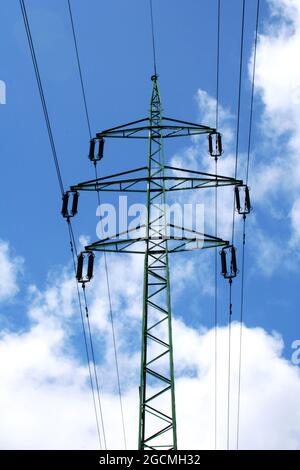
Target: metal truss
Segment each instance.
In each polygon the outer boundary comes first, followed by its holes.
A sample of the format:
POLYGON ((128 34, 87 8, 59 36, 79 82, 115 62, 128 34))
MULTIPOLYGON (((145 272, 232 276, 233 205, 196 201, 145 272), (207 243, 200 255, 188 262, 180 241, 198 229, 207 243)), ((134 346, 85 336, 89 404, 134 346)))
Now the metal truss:
POLYGON ((160 116, 160 121, 155 123, 151 116, 138 120, 100 132, 96 134, 96 139, 101 139, 106 137, 115 138, 124 138, 147 139, 149 138, 149 132, 159 134, 161 138, 166 138, 184 136, 189 136, 207 133, 211 133, 215 132, 215 129, 206 126, 170 118, 160 116))
POLYGON ((164 192, 171 191, 198 189, 219 186, 224 186, 242 184, 243 181, 228 177, 179 168, 164 165, 164 175, 150 176, 147 175, 148 167, 143 167, 83 182, 70 188, 74 191, 92 191, 99 190, 109 192, 147 192, 149 183, 151 183, 150 192, 161 192, 164 187, 164 192), (136 177, 128 177, 133 175, 134 173, 136 177))
POLYGON ((168 450, 177 449, 177 442, 172 331, 172 319, 170 293, 169 262, 168 254, 220 246, 225 247, 229 246, 229 242, 213 236, 168 223, 165 208, 167 192, 244 184, 241 180, 228 177, 174 167, 165 165, 163 143, 165 138, 203 134, 216 135, 216 130, 210 127, 170 118, 162 117, 160 96, 158 86, 157 75, 150 77, 153 81, 149 117, 97 133, 95 138, 91 141, 93 149, 97 140, 101 146, 99 153, 102 159, 104 138, 131 138, 148 140, 148 162, 146 166, 80 183, 69 188, 75 194, 80 191, 142 192, 146 194, 147 208, 147 218, 145 223, 132 229, 98 241, 85 247, 87 252, 101 251, 123 253, 144 253, 144 273, 141 362, 139 395, 140 399, 139 412, 139 449, 163 449, 168 450))
POLYGON ((111 252, 145 254, 145 243, 149 240, 149 249, 151 253, 158 254, 164 253, 165 249, 165 242, 168 242, 168 252, 172 253, 217 247, 228 246, 229 242, 213 236, 172 224, 166 224, 166 234, 161 233, 160 231, 155 229, 155 225, 152 223, 152 233, 147 236, 147 225, 143 224, 138 227, 119 233, 114 236, 105 238, 85 247, 87 251, 111 252))

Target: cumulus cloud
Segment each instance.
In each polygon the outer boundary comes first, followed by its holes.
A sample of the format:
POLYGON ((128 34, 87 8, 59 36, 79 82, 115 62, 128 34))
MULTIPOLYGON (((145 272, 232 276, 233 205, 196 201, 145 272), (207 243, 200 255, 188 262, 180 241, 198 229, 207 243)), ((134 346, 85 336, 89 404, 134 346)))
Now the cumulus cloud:
POLYGON ((300 179, 300 133, 299 129, 300 111, 300 70, 298 62, 295 58, 300 45, 300 3, 295 0, 270 0, 271 21, 265 24, 263 33, 260 34, 257 53, 256 91, 263 104, 262 130, 270 149, 269 156, 266 155, 265 162, 258 166, 256 173, 259 179, 258 190, 263 187, 263 192, 278 201, 285 202, 287 206, 283 220, 287 220, 290 224, 291 232, 291 244, 294 248, 299 241, 298 230, 298 222, 297 199, 299 199, 300 179))
MULTIPOLYGON (((0 353, 2 360, 0 367, 0 385, 2 389, 0 409, 5 416, 0 434, 1 447, 5 449, 50 448, 99 448, 90 382, 89 372, 86 364, 84 343, 78 306, 76 302, 76 285, 71 272, 65 269, 50 278, 44 292, 32 285, 28 288, 28 304, 22 313, 29 321, 29 326, 26 330, 12 331, 8 328, 2 331, 0 337, 0 353)), ((95 319, 92 325, 96 360, 97 364, 104 423, 109 448, 122 448, 122 434, 119 407, 119 398, 116 392, 114 372, 112 366, 113 353, 110 347, 110 341, 101 347, 101 335, 108 337, 107 328, 103 331, 101 321, 91 312, 95 319), (96 341, 95 337, 101 331, 100 340, 96 341)), ((136 440, 136 430, 137 422, 134 418, 137 400, 137 387, 127 388, 124 394, 125 418, 129 423, 134 421, 132 439, 130 439, 130 428, 128 432, 128 444, 134 447, 136 440)), ((120 359, 120 365, 129 361, 124 354, 120 359)), ((108 308, 103 312, 97 310, 98 315, 108 315, 108 308)), ((90 361, 91 350, 87 333, 90 361)), ((105 438, 101 432, 102 447, 105 438)), ((98 295, 101 300, 103 292, 99 291, 98 295)), ((99 406, 96 398, 96 405, 99 415, 99 406)))
POLYGON ((293 229, 293 236, 291 240, 291 243, 292 247, 293 247, 299 243, 300 239, 300 199, 296 199, 291 210, 290 215, 292 225, 293 229))
MULTIPOLYGON (((50 281, 44 292, 30 286, 30 302, 26 312, 31 324, 27 330, 16 333, 8 330, 2 331, 0 339, 0 376, 1 398, 0 405, 1 419, 0 440, 2 448, 42 449, 47 448, 97 448, 98 444, 88 370, 78 343, 82 343, 78 310, 75 306, 75 291, 65 297, 64 288, 73 281, 64 268, 61 274, 61 284, 56 280, 50 281)), ((260 328, 248 328, 244 326, 240 443, 241 448, 277 448, 290 449, 299 447, 300 439, 299 415, 300 379, 299 369, 283 358, 283 340, 278 334, 271 335, 260 328)), ((175 317, 173 326, 176 376, 176 389, 179 448, 184 449, 212 448, 214 431, 214 332, 205 328, 197 329, 187 325, 183 319, 175 317)), ((117 285, 112 284, 112 294, 115 299, 115 320, 119 338, 119 357, 128 448, 137 448, 140 325, 137 310, 141 311, 140 299, 134 312, 129 308, 117 285)), ((101 391, 101 397, 107 445, 109 449, 122 448, 123 443, 119 403, 113 367, 113 352, 108 339, 101 345, 103 333, 107 339, 110 335, 106 320, 99 321, 99 317, 108 316, 108 307, 96 308, 98 291, 99 302, 106 295, 95 286, 89 288, 89 295, 95 304, 91 315, 93 334, 101 391)), ((218 448, 226 448, 228 366, 228 329, 224 327, 217 330, 218 339, 217 440, 218 448)), ((234 323, 232 327, 232 339, 230 431, 230 445, 234 448, 236 438, 238 353, 240 325, 234 323)), ((124 262, 132 268, 128 271, 122 263, 113 265, 121 281, 126 275, 128 288, 133 296, 140 292, 139 261, 135 267, 133 259, 125 255, 124 262)), ((97 269, 102 269, 101 260, 97 269)), ((182 284, 183 278, 177 281, 182 284)))
MULTIPOLYGON (((172 165, 176 167, 200 171, 215 174, 215 160, 209 156, 207 139, 203 136, 197 136, 188 147, 179 153, 174 154, 172 158, 172 165)), ((235 160, 234 137, 234 118, 230 111, 226 109, 220 103, 219 108, 220 129, 223 137, 223 146, 226 150, 218 162, 218 174, 223 176, 234 177, 235 160)), ((190 192, 186 191, 180 194, 176 194, 176 200, 180 200, 181 203, 195 203, 200 202, 204 205, 205 227, 206 233, 214 234, 214 191, 213 187, 190 192)), ((225 240, 230 240, 231 236, 231 228, 233 205, 233 191, 232 187, 220 187, 218 190, 219 207, 218 228, 218 235, 225 240)), ((198 89, 195 97, 199 110, 199 122, 214 127, 215 121, 216 100, 212 97, 204 90, 198 89)), ((237 217, 237 226, 239 221, 237 217)))
MULTIPOLYGON (((270 335, 260 328, 243 327, 243 366, 241 396, 240 435, 240 449, 292 449, 299 448, 300 442, 297 405, 300 382, 299 368, 294 367, 282 357, 283 345, 282 339, 278 334, 270 335)), ((213 425, 214 413, 213 375, 214 333, 211 329, 201 333, 175 322, 175 332, 181 331, 176 336, 175 362, 179 370, 185 377, 180 378, 177 385, 178 399, 178 419, 181 445, 185 448, 190 444, 194 448, 212 448, 214 429, 213 425), (189 372, 192 377, 188 377, 185 371, 189 372), (191 400, 187 398, 187 394, 191 396, 191 400)), ((228 356, 228 328, 218 328, 217 421, 217 448, 226 448, 227 430, 226 432, 227 418, 228 356)), ((238 371, 238 353, 240 324, 234 322, 232 330, 230 425, 230 448, 236 448, 237 411, 238 371)))
MULTIPOLYGON (((278 0, 268 0, 270 16, 261 24, 257 50, 257 63, 255 84, 256 96, 254 119, 256 138, 253 142, 250 166, 250 178, 251 198, 254 208, 248 223, 249 238, 257 239, 256 248, 253 258, 263 274, 270 276, 279 267, 296 270, 299 257, 295 249, 300 243, 299 230, 300 149, 300 132, 298 124, 300 120, 300 68, 295 58, 300 46, 300 5, 298 1, 278 0), (278 221, 288 243, 282 247, 282 233, 276 233, 274 227, 278 227, 278 221), (271 259, 275 250, 279 245, 283 256, 277 255, 277 261, 271 259), (267 264, 262 264, 263 259, 267 264)), ((219 129, 223 136, 224 155, 219 159, 218 174, 233 177, 235 160, 235 131, 236 121, 235 110, 226 109, 219 103, 220 120, 219 129)), ((201 136, 193 139, 192 143, 183 151, 173 156, 173 166, 193 168, 211 173, 215 172, 214 161, 208 157, 206 140, 201 136)), ((219 189, 219 215, 218 219, 219 237, 230 241, 233 199, 231 188, 219 189)), ((182 202, 193 202, 202 201, 205 205, 205 222, 208 233, 214 233, 214 193, 210 190, 202 190, 197 194, 189 195, 185 193, 182 197, 182 202)), ((199 89, 195 97, 199 110, 199 121, 210 126, 215 126, 215 117, 216 101, 204 90, 199 89)), ((238 178, 244 179, 246 156, 243 152, 239 154, 238 178)), ((253 54, 249 61, 249 80, 252 80, 253 54)), ((240 218, 236 217, 236 229, 238 235, 240 228, 240 218)))
MULTIPOLYGON (((89 387, 88 370, 64 347, 69 340, 66 334, 66 330, 58 322, 44 318, 32 326, 29 331, 18 334, 7 333, 1 335, 0 350, 2 361, 0 368, 1 374, 0 382, 2 390, 0 407, 3 418, 1 430, 1 449, 46 449, 64 449, 99 448, 91 392, 89 387)), ((103 393, 101 397, 103 408, 105 428, 109 447, 122 446, 122 436, 119 424, 118 396, 103 393)), ((126 398, 126 410, 136 410, 132 402, 136 400, 136 396, 126 398)))
POLYGON ((265 31, 260 35, 258 48, 257 61, 256 85, 265 106, 265 115, 271 119, 265 122, 266 125, 272 126, 273 130, 279 135, 289 130, 296 131, 299 120, 300 86, 300 70, 298 64, 294 59, 300 44, 300 7, 299 2, 292 0, 270 0, 269 5, 272 15, 270 24, 265 25, 265 31))
POLYGON ((8 242, 0 240, 0 268, 1 272, 0 295, 0 301, 6 300, 16 295, 19 289, 18 284, 18 277, 22 270, 23 264, 23 260, 21 257, 15 256, 12 253, 8 242))
MULTIPOLYGON (((26 332, 17 335, 7 332, 1 336, 0 346, 1 360, 0 369, 2 426, 0 431, 2 448, 97 448, 97 440, 87 369, 65 348, 66 334, 60 323, 45 315, 26 332)), ((261 329, 244 328, 244 360, 241 403, 241 448, 279 448, 290 449, 299 447, 300 439, 299 416, 300 371, 282 358, 283 342, 279 336, 271 336, 261 329)), ((175 363, 177 374, 177 403, 179 448, 211 448, 213 440, 213 400, 212 387, 214 370, 213 365, 213 331, 198 331, 185 325, 182 320, 174 320, 175 363)), ((219 328, 218 333, 219 354, 218 361, 218 448, 224 448, 226 440, 227 356, 228 332, 227 328, 219 328)), ((122 448, 122 439, 117 394, 107 391, 105 385, 102 397, 107 444, 109 448, 122 448)), ((137 396, 138 369, 132 382, 127 383, 124 392, 124 404, 128 443, 130 448, 136 447, 138 401, 137 396)), ((231 403, 231 444, 235 445, 237 384, 237 361, 239 324, 235 324, 232 331, 233 344, 232 348, 231 403)), ((128 372, 122 368, 123 377, 128 372)))

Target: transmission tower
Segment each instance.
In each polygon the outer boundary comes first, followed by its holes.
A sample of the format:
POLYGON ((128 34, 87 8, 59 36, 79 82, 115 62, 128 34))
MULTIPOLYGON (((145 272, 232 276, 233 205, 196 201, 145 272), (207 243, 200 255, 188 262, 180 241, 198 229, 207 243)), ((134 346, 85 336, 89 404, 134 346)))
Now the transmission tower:
POLYGON ((89 158, 95 164, 103 158, 104 138, 145 139, 148 143, 148 162, 146 166, 80 183, 71 187, 64 196, 63 213, 64 217, 72 217, 77 211, 78 194, 85 191, 142 193, 146 194, 147 215, 146 220, 135 228, 111 237, 101 239, 85 247, 85 251, 78 256, 77 280, 83 283, 88 282, 92 276, 94 252, 138 253, 144 255, 144 274, 140 382, 139 393, 139 430, 138 445, 139 449, 177 449, 177 443, 174 371, 169 266, 169 254, 205 248, 222 247, 222 274, 231 280, 236 274, 235 250, 228 241, 190 229, 172 224, 168 221, 166 209, 166 196, 168 192, 226 186, 243 187, 243 182, 234 178, 167 166, 164 160, 164 140, 177 137, 207 134, 209 141, 209 153, 216 159, 222 152, 221 136, 214 128, 162 116, 162 109, 158 83, 158 75, 151 76, 152 88, 149 117, 99 132, 90 142, 89 158), (227 270, 226 259, 227 252, 231 257, 230 268, 227 270), (84 262, 87 258, 87 267, 85 272, 84 262))

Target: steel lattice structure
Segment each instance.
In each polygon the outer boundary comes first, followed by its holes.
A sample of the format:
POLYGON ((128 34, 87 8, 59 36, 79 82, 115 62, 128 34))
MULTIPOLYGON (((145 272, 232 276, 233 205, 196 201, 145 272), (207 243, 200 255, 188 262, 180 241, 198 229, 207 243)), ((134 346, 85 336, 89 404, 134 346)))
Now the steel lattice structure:
POLYGON ((217 133, 215 129, 205 126, 175 119, 163 117, 157 75, 150 77, 153 81, 149 117, 97 133, 92 142, 93 148, 96 142, 103 142, 103 138, 148 139, 148 165, 136 169, 80 183, 71 187, 70 192, 76 194, 80 191, 144 192, 146 196, 147 210, 147 219, 145 224, 138 226, 135 230, 99 240, 85 247, 87 252, 101 251, 123 253, 144 253, 144 277, 140 384, 139 393, 140 398, 139 413, 139 449, 177 449, 176 417, 175 400, 171 301, 170 296, 169 253, 179 252, 205 248, 229 246, 229 242, 213 236, 176 226, 168 223, 165 210, 166 196, 168 192, 219 186, 241 186, 244 182, 232 178, 168 166, 164 163, 164 139, 202 134, 212 135, 217 133))

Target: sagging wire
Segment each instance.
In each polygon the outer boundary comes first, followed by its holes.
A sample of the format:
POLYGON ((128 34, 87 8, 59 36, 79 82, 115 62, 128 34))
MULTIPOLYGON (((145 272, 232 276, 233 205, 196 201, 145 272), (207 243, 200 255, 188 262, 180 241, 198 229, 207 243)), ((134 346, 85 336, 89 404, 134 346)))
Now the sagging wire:
MULTIPOLYGON (((120 378, 118 357, 116 336, 115 331, 114 318, 112 306, 111 293, 109 278, 107 258, 106 252, 103 253, 107 289, 109 305, 110 322, 111 324, 114 354, 117 379, 118 392, 120 407, 124 445, 125 449, 127 449, 127 444, 125 422, 123 407, 121 384, 120 378)), ((83 99, 86 118, 90 140, 92 140, 91 122, 87 103, 86 94, 82 71, 75 26, 72 12, 71 1, 68 0, 68 7, 72 30, 74 44, 77 62, 80 80, 81 88, 83 99)), ((96 181, 98 178, 97 165, 97 161, 94 159, 94 168, 96 181)), ((100 206, 100 195, 97 189, 97 196, 98 206, 100 206)), ((101 223, 102 225, 102 218, 101 223)))
MULTIPOLYGON (((53 158, 60 190, 62 196, 65 194, 63 182, 53 134, 44 93, 37 60, 32 36, 29 22, 26 7, 24 0, 19 0, 24 24, 31 55, 31 57, 34 69, 45 120, 53 158)), ((90 358, 88 348, 87 337, 84 324, 81 300, 77 282, 76 281, 79 307, 81 316, 84 340, 88 365, 89 374, 93 399, 95 416, 100 449, 102 449, 102 443, 101 439, 98 415, 96 405, 95 394, 90 364, 90 358)), ((76 247, 71 222, 69 218, 67 218, 70 246, 75 272, 76 274, 76 269, 74 255, 74 249, 76 251, 76 247)), ((100 399, 100 391, 97 389, 98 398, 100 399)))
MULTIPOLYGON (((241 292, 240 315, 239 347, 238 381, 237 417, 237 425, 236 446, 237 450, 239 449, 240 427, 240 408, 241 386, 242 360, 242 348, 243 330, 244 312, 243 314, 244 306, 244 282, 245 260, 246 229, 246 214, 243 218, 242 252, 241 275, 241 292)), ((256 15, 255 37, 254 42, 253 64, 252 77, 251 99, 250 108, 249 127, 246 172, 246 185, 248 185, 249 175, 249 170, 252 138, 253 116, 254 93, 255 89, 256 60, 257 54, 258 31, 259 27, 260 0, 257 0, 256 15)))
POLYGON ((149 0, 150 12, 151 27, 152 41, 153 59, 154 71, 155 77, 157 74, 156 55, 155 39, 154 26, 153 13, 153 9, 152 0, 149 0))
MULTIPOLYGON (((237 177, 239 146, 240 124, 241 98, 241 89, 242 81, 243 61, 244 39, 245 15, 245 0, 243 0, 242 7, 241 29, 240 50, 239 75, 238 88, 238 97, 237 116, 236 139, 235 159, 234 176, 235 180, 237 177)), ((229 315, 228 322, 229 320, 228 331, 228 379, 227 402, 227 450, 231 449, 230 448, 230 405, 231 383, 231 336, 232 328, 231 330, 232 314, 232 280, 230 277, 229 282, 229 315)), ((231 242, 231 246, 234 247, 235 225, 235 198, 233 198, 232 232, 231 242)))
MULTIPOLYGON (((214 295, 215 299, 214 306, 214 341, 215 345, 214 358, 214 374, 215 390, 214 413, 214 448, 217 449, 217 419, 218 415, 217 402, 218 376, 217 377, 218 367, 217 361, 218 351, 218 281, 218 249, 216 246, 215 251, 215 267, 214 290, 214 295)), ((221 6, 221 1, 217 0, 217 41, 216 74, 216 132, 218 132, 219 126, 219 79, 220 57, 220 28, 221 6)), ((217 180, 218 168, 218 158, 216 155, 215 160, 215 173, 216 177, 215 196, 215 236, 217 239, 218 233, 218 184, 217 180)))

